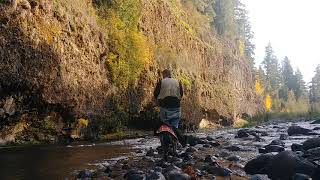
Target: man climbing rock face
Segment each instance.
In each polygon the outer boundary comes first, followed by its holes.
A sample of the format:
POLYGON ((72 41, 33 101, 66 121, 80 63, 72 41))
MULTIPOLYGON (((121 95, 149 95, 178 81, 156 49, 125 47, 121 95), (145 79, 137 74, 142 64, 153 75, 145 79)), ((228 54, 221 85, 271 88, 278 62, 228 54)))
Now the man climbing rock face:
POLYGON ((170 70, 165 69, 162 73, 163 79, 157 83, 157 85, 154 92, 154 96, 157 100, 159 104, 160 108, 160 117, 161 121, 169 124, 173 127, 178 128, 181 116, 181 111, 180 102, 183 95, 183 89, 181 83, 177 80, 171 77, 171 73, 170 70))

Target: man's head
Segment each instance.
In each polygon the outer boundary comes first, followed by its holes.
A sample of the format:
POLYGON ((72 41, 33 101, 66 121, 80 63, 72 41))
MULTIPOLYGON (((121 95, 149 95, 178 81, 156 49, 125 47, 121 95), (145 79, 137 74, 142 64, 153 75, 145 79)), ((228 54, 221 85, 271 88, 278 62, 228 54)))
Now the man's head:
POLYGON ((162 71, 162 74, 163 78, 171 78, 171 71, 167 69, 166 69, 162 71))

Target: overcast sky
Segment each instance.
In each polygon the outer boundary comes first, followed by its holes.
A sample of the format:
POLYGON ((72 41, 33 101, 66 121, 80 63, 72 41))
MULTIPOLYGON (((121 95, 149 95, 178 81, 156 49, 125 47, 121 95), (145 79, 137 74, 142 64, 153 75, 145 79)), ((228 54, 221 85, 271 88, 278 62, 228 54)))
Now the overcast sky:
POLYGON ((268 43, 270 41, 279 60, 282 61, 284 56, 288 56, 295 70, 298 67, 302 72, 306 81, 309 82, 313 76, 315 68, 320 62, 320 0, 303 0, 305 1, 297 0, 241 0, 247 6, 253 30, 255 34, 256 54, 256 64, 260 64, 263 60, 265 47, 268 43))

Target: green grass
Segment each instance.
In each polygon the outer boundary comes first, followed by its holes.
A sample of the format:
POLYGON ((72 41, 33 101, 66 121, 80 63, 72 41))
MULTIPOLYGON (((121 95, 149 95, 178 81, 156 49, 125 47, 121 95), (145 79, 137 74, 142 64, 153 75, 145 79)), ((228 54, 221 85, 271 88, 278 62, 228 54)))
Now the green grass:
POLYGON ((308 120, 312 118, 315 118, 320 117, 320 113, 292 113, 278 112, 276 113, 272 113, 268 114, 264 113, 260 113, 251 118, 245 120, 249 121, 248 122, 248 124, 246 124, 241 128, 252 127, 269 121, 274 121, 276 120, 280 122, 283 121, 294 121, 303 119, 308 120))

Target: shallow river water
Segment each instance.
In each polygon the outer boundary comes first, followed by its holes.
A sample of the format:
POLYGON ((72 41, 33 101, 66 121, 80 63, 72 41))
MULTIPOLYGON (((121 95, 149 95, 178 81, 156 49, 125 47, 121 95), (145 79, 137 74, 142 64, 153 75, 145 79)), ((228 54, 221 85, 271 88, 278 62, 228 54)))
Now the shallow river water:
MULTIPOLYGON (((118 159, 129 157, 142 156, 145 154, 136 154, 137 149, 145 150, 159 145, 158 139, 150 137, 137 139, 120 141, 109 143, 84 144, 76 145, 60 145, 42 146, 20 147, 0 147, 0 179, 47 179, 75 179, 77 172, 84 169, 96 169, 102 166, 117 162, 118 159)), ((268 133, 268 135, 262 138, 265 140, 261 142, 256 142, 251 139, 234 139, 237 130, 232 129, 216 130, 212 130, 195 134, 198 136, 202 137, 210 136, 216 139, 230 143, 240 145, 249 149, 253 149, 250 153, 238 154, 243 158, 244 162, 249 159, 258 154, 257 148, 267 144, 279 137, 280 134, 286 134, 287 128, 294 123, 288 122, 290 123, 277 123, 262 125, 254 128, 268 133)), ((285 139, 286 147, 289 149, 292 143, 300 143, 311 136, 293 136, 286 140, 285 139)), ((297 125, 311 129, 320 125, 311 125, 310 122, 298 122, 297 125)))

